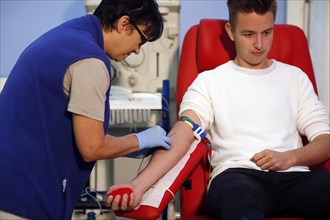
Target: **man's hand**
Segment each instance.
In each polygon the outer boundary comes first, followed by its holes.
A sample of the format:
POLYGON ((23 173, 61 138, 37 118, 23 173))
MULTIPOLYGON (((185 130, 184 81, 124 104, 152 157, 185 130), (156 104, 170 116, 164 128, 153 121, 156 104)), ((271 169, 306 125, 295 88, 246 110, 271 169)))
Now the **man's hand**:
POLYGON ((111 207, 113 211, 119 211, 117 210, 126 211, 130 211, 134 209, 141 201, 142 200, 143 192, 136 187, 131 183, 123 183, 117 185, 111 186, 108 190, 106 194, 107 198, 106 199, 106 206, 111 207), (114 197, 110 194, 114 191, 121 188, 129 188, 133 190, 134 191, 130 195, 126 194, 123 195, 122 199, 120 195, 118 195, 114 197))
POLYGON ((252 161, 263 170, 283 171, 289 169, 292 165, 293 167, 293 162, 292 157, 291 157, 289 152, 279 152, 267 149, 255 154, 251 159, 251 161, 252 161))

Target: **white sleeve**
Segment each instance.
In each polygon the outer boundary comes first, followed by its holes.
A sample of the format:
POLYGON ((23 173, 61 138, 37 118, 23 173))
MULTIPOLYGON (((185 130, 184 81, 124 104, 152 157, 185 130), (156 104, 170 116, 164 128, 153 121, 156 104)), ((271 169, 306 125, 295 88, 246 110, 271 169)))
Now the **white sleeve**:
POLYGON ((309 79, 305 73, 300 73, 302 74, 298 74, 298 111, 297 124, 299 133, 305 135, 308 139, 310 141, 320 134, 329 134, 330 132, 329 119, 329 115, 326 110, 324 106, 320 101, 314 91, 312 84, 309 79))
POLYGON ((191 110, 195 112, 198 116, 201 122, 201 127, 206 130, 208 129, 211 124, 213 124, 214 116, 210 94, 210 88, 208 88, 209 83, 207 82, 208 78, 202 73, 197 76, 197 77, 187 90, 184 95, 182 101, 180 105, 179 116, 186 110, 191 110))

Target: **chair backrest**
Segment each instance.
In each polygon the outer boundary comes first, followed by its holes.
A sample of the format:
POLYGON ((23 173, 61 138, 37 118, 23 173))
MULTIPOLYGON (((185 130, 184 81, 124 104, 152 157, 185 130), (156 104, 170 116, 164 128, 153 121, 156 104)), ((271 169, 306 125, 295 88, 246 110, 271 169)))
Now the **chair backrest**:
MULTIPOLYGON (((178 108, 184 94, 188 87, 200 72, 218 67, 217 66, 235 58, 236 53, 234 43, 228 36, 224 26, 227 20, 213 19, 202 19, 199 24, 190 28, 186 34, 182 48, 179 66, 177 85, 177 108, 178 108)), ((315 91, 317 91, 313 68, 308 45, 304 32, 296 26, 284 24, 275 24, 274 31, 274 37, 273 44, 268 57, 273 58, 279 61, 297 66, 307 73, 314 87, 315 91)))

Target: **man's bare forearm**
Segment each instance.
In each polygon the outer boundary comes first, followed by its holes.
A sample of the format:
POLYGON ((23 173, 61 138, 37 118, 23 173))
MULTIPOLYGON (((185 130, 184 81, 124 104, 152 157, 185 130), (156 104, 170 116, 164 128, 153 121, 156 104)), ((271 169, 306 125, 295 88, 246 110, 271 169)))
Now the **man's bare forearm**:
POLYGON ((321 163, 329 159, 330 159, 330 135, 328 134, 322 134, 318 136, 314 138, 315 139, 303 147, 292 151, 291 153, 294 159, 294 165, 313 165, 321 163))
MULTIPOLYGON (((168 135, 172 141, 172 148, 169 150, 159 150, 154 153, 151 159, 146 167, 132 182, 134 186, 139 188, 143 191, 147 190, 151 187, 164 175, 178 163, 180 159, 184 156, 189 149, 191 145, 194 140, 193 130, 186 124, 183 122, 177 121, 171 130, 168 135)), ((191 111, 186 112, 182 114, 189 117, 194 119, 196 123, 200 123, 198 118, 196 114, 191 111)))

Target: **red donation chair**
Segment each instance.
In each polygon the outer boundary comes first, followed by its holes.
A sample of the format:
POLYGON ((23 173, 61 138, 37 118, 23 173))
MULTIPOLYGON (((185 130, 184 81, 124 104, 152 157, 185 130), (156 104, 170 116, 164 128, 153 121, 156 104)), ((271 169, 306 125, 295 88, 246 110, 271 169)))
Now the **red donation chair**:
MULTIPOLYGON (((234 59, 235 55, 235 49, 234 44, 228 36, 225 30, 225 26, 226 20, 210 19, 202 19, 199 24, 192 26, 188 31, 184 39, 180 58, 177 82, 177 110, 182 100, 182 97, 189 86, 200 72, 211 69, 230 60, 234 59)), ((202 147, 203 143, 200 143, 198 147, 190 156, 194 159, 189 161, 186 165, 191 171, 188 177, 181 188, 181 220, 201 220, 212 219, 207 216, 205 208, 206 189, 208 181, 209 165, 207 157, 206 146, 202 147)), ((303 31, 299 28, 295 26, 283 24, 275 24, 273 45, 269 54, 269 58, 273 58, 279 61, 297 66, 306 72, 313 84, 315 91, 317 91, 313 69, 307 40, 303 31)), ((326 162, 316 167, 321 168, 330 170, 330 159, 326 162)), ((301 218, 265 218, 275 220, 292 220, 301 218)), ((183 178, 178 175, 178 179, 183 178)))

